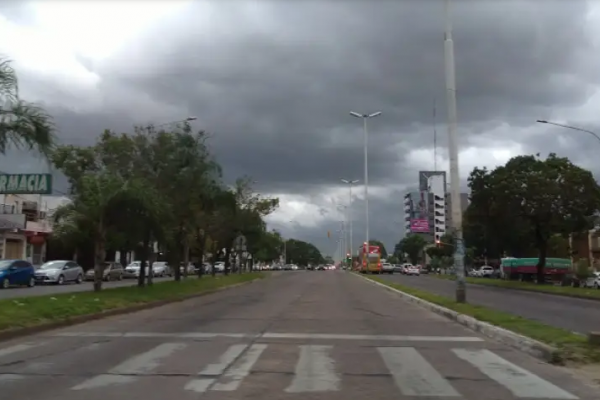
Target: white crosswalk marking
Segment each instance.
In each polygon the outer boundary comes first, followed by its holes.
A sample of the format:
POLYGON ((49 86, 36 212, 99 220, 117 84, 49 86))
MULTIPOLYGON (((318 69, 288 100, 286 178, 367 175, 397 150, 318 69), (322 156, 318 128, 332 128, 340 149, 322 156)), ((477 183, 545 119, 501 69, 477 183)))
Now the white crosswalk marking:
POLYGON ((99 375, 73 387, 72 390, 80 390, 103 387, 118 384, 123 384, 133 382, 136 378, 132 375, 140 375, 149 373, 160 365, 160 360, 170 356, 174 353, 185 348, 187 344, 181 343, 164 343, 148 351, 133 357, 113 368, 106 374, 99 375))
MULTIPOLYGON (((128 358, 117 359, 114 366, 66 390, 81 391, 116 387, 124 393, 135 387, 118 387, 122 385, 137 383, 136 388, 142 388, 140 377, 158 374, 174 378, 169 381, 192 396, 213 391, 227 392, 251 390, 257 386, 283 380, 283 391, 291 395, 298 393, 326 394, 351 389, 360 380, 362 386, 375 368, 377 375, 388 372, 402 395, 417 398, 462 399, 461 386, 456 387, 435 368, 439 358, 437 353, 427 353, 425 358, 418 347, 361 347, 360 356, 369 357, 366 369, 347 365, 350 356, 344 352, 348 346, 348 340, 343 340, 342 348, 334 353, 335 345, 266 343, 221 343, 207 354, 202 351, 208 344, 181 340, 181 342, 167 342, 128 358), (178 379, 189 374, 193 377, 186 383, 179 383, 178 379), (181 350, 188 349, 198 353, 180 354, 181 350), (261 357, 265 358, 260 366, 256 366, 261 357), (294 364, 292 376, 287 375, 294 364), (197 354, 203 362, 191 355, 197 354), (221 349, 222 353, 212 353, 221 349)), ((512 393, 511 399, 546 400, 580 400, 577 396, 536 375, 532 372, 512 363, 487 349, 439 348, 444 363, 448 363, 447 357, 452 355, 455 367, 465 379, 482 380, 482 374, 487 377, 484 382, 512 393)), ((71 378, 67 361, 73 358, 54 358, 54 353, 37 349, 48 342, 17 344, 0 349, 0 387, 12 389, 28 384, 30 380, 64 375, 71 378)), ((101 351, 108 343, 93 343, 73 350, 101 351)), ((567 389, 587 399, 578 389, 572 389, 572 383, 565 383, 567 389)), ((144 385, 154 381, 146 377, 144 385)), ((111 351, 111 358, 119 355, 111 351)))
MULTIPOLYGON (((237 344, 229 347, 227 351, 221 355, 217 363, 207 365, 199 374, 202 376, 219 376, 248 348, 248 344, 237 344)), ((205 392, 217 380, 213 378, 202 378, 193 380, 187 383, 184 389, 186 390, 193 391, 200 393, 205 392)))
POLYGON ((250 372, 253 366, 258 360, 263 351, 267 348, 267 344, 253 344, 230 369, 229 368, 221 378, 228 382, 222 383, 217 383, 210 389, 217 391, 234 391, 239 387, 242 381, 250 372))
POLYGON ((306 345, 300 345, 300 356, 295 369, 295 375, 293 381, 284 391, 290 393, 336 391, 340 389, 340 383, 341 379, 335 368, 335 361, 330 357, 329 353, 334 346, 306 345))
POLYGON ((392 375, 396 384, 405 396, 436 397, 460 397, 460 395, 450 384, 426 359, 421 356, 417 350, 411 347, 379 347, 378 350, 388 369, 392 375))
POLYGON ((512 392, 515 396, 521 398, 540 399, 575 400, 579 398, 561 389, 549 382, 506 360, 486 349, 475 350, 461 349, 453 349, 453 352, 460 358, 468 362, 477 368, 484 374, 505 387, 512 392))

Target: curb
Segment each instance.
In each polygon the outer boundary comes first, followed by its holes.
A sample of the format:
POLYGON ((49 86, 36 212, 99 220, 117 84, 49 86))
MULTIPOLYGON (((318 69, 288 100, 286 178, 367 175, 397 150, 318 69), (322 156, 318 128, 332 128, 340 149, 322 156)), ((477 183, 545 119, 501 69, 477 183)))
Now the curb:
POLYGON ((472 317, 435 304, 404 292, 400 290, 362 276, 356 275, 358 277, 399 295, 406 300, 423 307, 437 314, 441 315, 485 336, 498 341, 532 356, 550 363, 557 363, 558 359, 558 349, 533 339, 476 319, 472 317))
POLYGON ((249 281, 226 286, 206 291, 177 298, 157 301, 109 310, 99 313, 82 315, 58 321, 46 322, 37 325, 0 331, 0 342, 7 341, 13 339, 71 326, 115 316, 133 313, 140 311, 146 310, 201 297, 253 283, 265 279, 263 278, 257 278, 249 281))
MULTIPOLYGON (((466 282, 467 284, 482 287, 489 287, 500 290, 515 291, 540 294, 550 296, 554 296, 570 298, 586 300, 600 302, 600 298, 596 297, 588 297, 584 295, 575 294, 559 293, 554 293, 534 290, 522 288, 512 287, 505 287, 493 285, 488 285, 480 283, 474 283, 466 282)), ((441 278, 437 278, 435 279, 446 280, 454 282, 455 280, 451 279, 441 278)))

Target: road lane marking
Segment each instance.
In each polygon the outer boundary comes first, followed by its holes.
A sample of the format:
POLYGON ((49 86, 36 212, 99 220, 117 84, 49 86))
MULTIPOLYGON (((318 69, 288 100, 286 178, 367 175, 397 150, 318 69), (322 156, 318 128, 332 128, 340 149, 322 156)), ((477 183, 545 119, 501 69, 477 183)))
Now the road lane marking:
POLYGON ((415 349, 411 347, 379 347, 377 348, 386 366, 392 375, 396 384, 404 396, 433 397, 459 397, 461 396, 445 378, 415 349))
POLYGON ((28 350, 35 347, 42 345, 40 344, 17 344, 19 345, 15 345, 8 347, 4 348, 0 348, 0 358, 16 353, 28 350))
POLYGON ((249 374, 252 367, 258 360, 263 351, 267 348, 267 344, 253 344, 234 364, 234 365, 223 374, 221 379, 227 381, 223 383, 217 382, 210 390, 221 391, 234 391, 238 388, 245 377, 249 374))
POLYGON ((289 393, 317 392, 336 391, 340 390, 341 376, 336 372, 335 361, 330 357, 330 353, 333 346, 319 345, 300 345, 300 356, 295 368, 295 375, 293 380, 290 385, 284 390, 289 393))
POLYGON ((4 383, 8 383, 23 379, 24 377, 23 375, 15 374, 0 374, 0 384, 4 383))
POLYGON ((460 358, 474 366, 491 379, 497 382, 512 392, 514 396, 521 398, 536 399, 578 400, 578 397, 571 394, 543 379, 516 365, 508 361, 488 350, 453 349, 452 351, 460 358))
MULTIPOLYGON (((227 368, 248 348, 249 344, 236 344, 229 347, 226 352, 221 355, 217 363, 207 365, 198 375, 203 376, 214 376, 214 377, 222 375, 227 368)), ((184 389, 189 391, 193 391, 198 393, 202 393, 208 390, 212 384, 217 380, 213 378, 202 378, 198 379, 194 379, 187 383, 184 389)))
POLYGON ((150 350, 132 357, 109 370, 107 374, 101 374, 85 381, 80 384, 73 387, 72 390, 83 390, 128 383, 135 381, 135 375, 142 375, 147 374, 157 368, 160 364, 160 360, 164 359, 185 348, 187 345, 183 343, 163 343, 150 350))
POLYGON ((324 340, 349 340, 398 341, 421 342, 485 342, 484 338, 472 336, 416 336, 394 335, 371 335, 349 334, 309 333, 289 333, 267 332, 262 334, 252 333, 211 333, 193 332, 171 333, 149 332, 60 332, 47 335, 54 337, 92 337, 149 338, 208 339, 222 338, 259 339, 324 340))

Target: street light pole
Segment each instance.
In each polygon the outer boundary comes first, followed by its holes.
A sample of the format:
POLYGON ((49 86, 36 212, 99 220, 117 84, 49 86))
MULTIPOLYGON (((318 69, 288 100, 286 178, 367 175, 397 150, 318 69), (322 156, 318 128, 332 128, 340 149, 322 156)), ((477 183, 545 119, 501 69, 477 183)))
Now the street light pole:
POLYGON ((535 122, 546 124, 554 125, 560 127, 578 131, 584 132, 589 134, 593 136, 599 141, 600 141, 600 135, 592 131, 572 126, 553 122, 545 120, 538 120, 535 122))
POLYGON ((165 123, 164 123, 154 126, 156 128, 168 125, 177 124, 175 123, 189 122, 197 120, 197 117, 191 116, 181 120, 173 121, 165 123))
POLYGON ((466 290, 464 268, 464 257, 465 253, 462 230, 462 211, 460 201, 460 184, 457 135, 457 116, 456 93, 454 52, 454 46, 452 38, 452 24, 450 12, 451 0, 445 0, 445 30, 444 55, 446 90, 446 96, 448 112, 448 133, 449 165, 451 188, 451 209, 454 232, 455 245, 454 250, 454 264, 456 276, 456 302, 461 303, 466 303, 466 290))
MULTIPOLYGON (((287 263, 287 241, 284 237, 284 260, 283 264, 286 265, 287 263)), ((294 222, 291 219, 289 222, 290 224, 294 222)))
POLYGON ((368 191, 368 133, 367 120, 381 115, 380 111, 369 114, 361 114, 351 111, 350 114, 352 116, 363 119, 364 141, 364 183, 365 205, 365 217, 366 223, 365 234, 366 238, 365 242, 369 245, 369 214, 368 191))

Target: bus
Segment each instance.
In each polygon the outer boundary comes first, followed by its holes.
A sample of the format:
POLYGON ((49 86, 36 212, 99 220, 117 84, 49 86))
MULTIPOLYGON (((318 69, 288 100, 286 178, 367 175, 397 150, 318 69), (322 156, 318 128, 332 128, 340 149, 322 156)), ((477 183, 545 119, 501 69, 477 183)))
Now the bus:
POLYGON ((367 273, 380 274, 382 270, 381 253, 379 246, 370 245, 367 252, 367 245, 365 244, 359 249, 359 269, 360 273, 367 273))
MULTIPOLYGON (((501 259, 501 269, 503 278, 511 280, 517 279, 523 281, 531 281, 536 279, 537 275, 537 270, 538 258, 515 258, 507 257, 501 259)), ((546 258, 544 273, 546 280, 555 281, 564 279, 565 276, 571 272, 572 267, 572 263, 570 259, 556 258, 546 258)))

